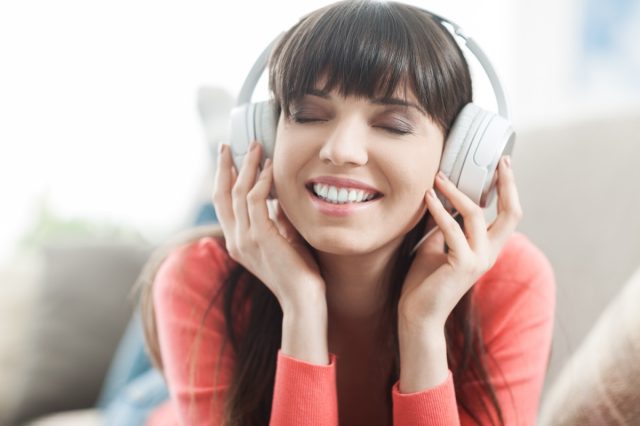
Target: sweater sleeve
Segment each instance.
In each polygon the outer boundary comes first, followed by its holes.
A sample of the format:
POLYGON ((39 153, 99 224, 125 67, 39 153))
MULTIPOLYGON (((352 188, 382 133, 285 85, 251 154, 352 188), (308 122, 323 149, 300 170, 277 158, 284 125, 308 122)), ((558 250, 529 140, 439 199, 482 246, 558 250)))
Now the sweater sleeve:
POLYGON ((280 349, 278 353, 271 420, 270 425, 274 425, 338 426, 338 408, 336 378, 336 354, 330 353, 330 365, 321 365, 311 364, 286 355, 280 349))
POLYGON ((222 309, 222 293, 205 316, 208 306, 220 288, 228 269, 227 258, 218 243, 213 238, 204 238, 195 243, 178 248, 167 257, 159 269, 154 282, 153 299, 164 375, 170 394, 170 402, 151 415, 147 425, 204 425, 221 424, 221 416, 235 361, 229 344, 223 345, 226 327, 222 309))
MULTIPOLYGON (((550 352, 555 304, 555 281, 551 265, 543 253, 521 234, 517 233, 508 240, 495 264, 474 286, 473 300, 477 309, 483 337, 487 349, 486 366, 489 380, 494 390, 502 412, 504 424, 512 425, 535 425, 540 398, 550 352)), ((476 424, 472 416, 457 404, 451 370, 446 380, 438 386, 415 393, 400 394, 398 381, 392 388, 394 426, 415 425, 467 425, 476 424)), ((490 398, 477 381, 469 380, 459 384, 466 397, 465 404, 481 424, 491 424, 490 418, 483 408, 491 406, 490 398)))

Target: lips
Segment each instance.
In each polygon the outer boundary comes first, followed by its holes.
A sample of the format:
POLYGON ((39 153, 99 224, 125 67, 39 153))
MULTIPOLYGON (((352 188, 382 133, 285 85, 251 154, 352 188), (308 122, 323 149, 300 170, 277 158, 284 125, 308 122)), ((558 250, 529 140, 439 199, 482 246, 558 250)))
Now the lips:
POLYGON ((322 176, 311 179, 304 184, 308 189, 313 190, 313 184, 319 183, 339 188, 363 190, 364 192, 375 194, 376 198, 383 195, 377 188, 360 181, 352 179, 329 176, 322 176))

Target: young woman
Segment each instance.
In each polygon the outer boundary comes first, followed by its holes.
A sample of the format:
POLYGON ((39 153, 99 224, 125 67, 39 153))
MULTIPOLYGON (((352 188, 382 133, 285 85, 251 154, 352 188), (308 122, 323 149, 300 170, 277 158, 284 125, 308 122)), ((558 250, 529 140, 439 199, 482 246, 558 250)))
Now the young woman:
POLYGON ((163 371, 172 400, 152 414, 148 424, 214 425, 383 425, 534 424, 550 348, 555 299, 553 274, 547 259, 524 235, 513 232, 522 215, 509 158, 505 156, 498 165, 498 217, 489 226, 481 209, 438 172, 446 137, 459 110, 472 99, 469 68, 455 41, 444 27, 419 9, 398 3, 344 1, 309 14, 283 36, 270 57, 269 82, 279 113, 274 156, 259 172, 263 151, 256 142, 237 171, 228 146, 221 147, 213 200, 221 227, 203 230, 159 253, 142 279, 147 343, 156 366, 163 371), (462 220, 456 221, 434 194, 434 187, 460 212, 462 220), (273 186, 277 195, 276 214, 269 215, 266 201, 273 186), (435 226, 439 227, 414 254, 411 250, 424 234, 435 226))

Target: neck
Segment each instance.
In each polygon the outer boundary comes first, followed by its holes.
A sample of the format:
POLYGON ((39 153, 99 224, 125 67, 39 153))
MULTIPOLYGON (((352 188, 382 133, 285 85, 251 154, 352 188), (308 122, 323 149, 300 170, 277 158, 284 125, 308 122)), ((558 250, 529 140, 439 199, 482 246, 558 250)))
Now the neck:
POLYGON ((373 338, 382 315, 391 282, 390 277, 402 239, 370 253, 354 255, 337 255, 328 253, 318 252, 318 262, 326 284, 326 294, 330 334, 346 336, 368 338, 373 338))

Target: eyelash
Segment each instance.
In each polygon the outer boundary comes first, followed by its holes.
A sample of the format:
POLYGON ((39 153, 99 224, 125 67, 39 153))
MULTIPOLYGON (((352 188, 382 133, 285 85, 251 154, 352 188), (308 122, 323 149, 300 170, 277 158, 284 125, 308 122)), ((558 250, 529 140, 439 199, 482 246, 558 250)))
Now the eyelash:
MULTIPOLYGON (((387 127, 377 126, 386 131, 396 135, 405 135, 412 134, 412 132, 399 129, 391 127, 387 127)), ((313 122, 325 121, 324 120, 299 117, 295 115, 292 115, 293 120, 297 123, 302 124, 313 122)))

